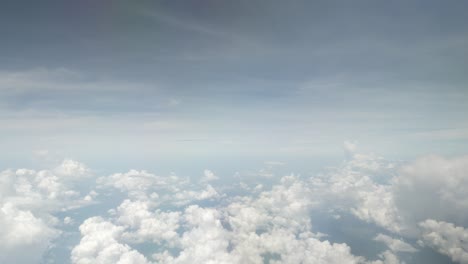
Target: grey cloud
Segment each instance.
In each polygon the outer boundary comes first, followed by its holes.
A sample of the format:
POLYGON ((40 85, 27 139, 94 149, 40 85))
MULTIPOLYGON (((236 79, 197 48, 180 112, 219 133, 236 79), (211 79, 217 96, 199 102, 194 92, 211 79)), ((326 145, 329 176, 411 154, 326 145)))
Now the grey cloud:
POLYGON ((466 194, 468 183, 466 176, 468 172, 468 157, 464 156, 455 158, 446 158, 438 156, 427 156, 419 159, 405 166, 401 170, 401 175, 395 179, 393 190, 396 204, 403 217, 414 226, 421 221, 428 219, 432 219, 440 221, 446 221, 458 224, 463 224, 467 222, 468 218, 468 198, 466 194))

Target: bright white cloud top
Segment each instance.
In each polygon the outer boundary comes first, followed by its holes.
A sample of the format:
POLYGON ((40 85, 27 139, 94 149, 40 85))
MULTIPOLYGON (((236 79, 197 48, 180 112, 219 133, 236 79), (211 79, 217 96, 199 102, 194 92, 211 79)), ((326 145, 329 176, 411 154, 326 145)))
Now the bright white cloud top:
POLYGON ((221 182, 213 187, 207 180, 216 178, 210 170, 205 170, 199 182, 173 175, 158 176, 149 172, 135 170, 103 176, 97 175, 81 163, 67 159, 55 169, 38 171, 23 169, 1 171, 1 191, 0 237, 3 244, 0 252, 1 262, 34 263, 53 261, 54 253, 69 236, 76 236, 68 248, 64 249, 68 258, 61 261, 80 264, 90 263, 400 263, 411 260, 424 249, 438 252, 458 263, 468 263, 467 233, 463 225, 468 215, 463 200, 468 198, 466 193, 459 191, 468 187, 463 175, 467 172, 468 156, 448 159, 430 155, 409 163, 396 164, 374 155, 359 154, 353 149, 349 159, 339 166, 312 177, 290 175, 273 179, 270 187, 260 191, 253 182, 239 193, 241 183, 225 185, 221 182), (329 234, 313 221, 318 218, 335 220, 337 225, 346 225, 344 218, 352 217, 374 233, 366 239, 382 244, 381 251, 365 256, 353 253, 353 238, 348 243, 338 242, 333 232, 329 234), (399 198, 414 194, 404 204, 399 198), (94 212, 81 215, 86 210, 94 212))

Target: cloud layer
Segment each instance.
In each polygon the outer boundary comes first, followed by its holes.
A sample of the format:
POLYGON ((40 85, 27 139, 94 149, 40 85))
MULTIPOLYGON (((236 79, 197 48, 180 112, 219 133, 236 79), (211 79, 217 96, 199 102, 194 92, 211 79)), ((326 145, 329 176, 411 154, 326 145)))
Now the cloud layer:
POLYGON ((66 160, 55 169, 38 171, 23 169, 0 172, 1 187, 0 238, 4 245, 0 250, 0 260, 21 263, 32 263, 52 260, 54 251, 67 236, 75 236, 67 252, 69 257, 61 261, 80 264, 89 263, 367 263, 396 263, 411 262, 409 255, 421 254, 422 247, 450 257, 455 262, 468 264, 468 253, 466 223, 468 217, 465 175, 468 171, 468 156, 449 159, 437 156, 424 157, 408 163, 390 162, 373 154, 361 154, 347 144, 347 159, 342 164, 311 177, 292 175, 268 178, 272 183, 271 188, 263 186, 265 178, 260 177, 254 182, 224 185, 222 178, 207 169, 199 181, 173 175, 161 176, 145 171, 131 170, 125 173, 117 173, 106 176, 97 176, 83 164, 72 160, 66 160), (315 224, 313 219, 333 219, 340 225, 347 226, 347 216, 351 216, 374 232, 368 239, 380 244, 380 250, 365 255, 355 254, 353 240, 348 243, 338 242, 333 233, 323 233, 320 226, 315 224), (82 214, 92 206, 91 213, 82 214), (21 254, 25 249, 31 253, 27 255, 21 254))

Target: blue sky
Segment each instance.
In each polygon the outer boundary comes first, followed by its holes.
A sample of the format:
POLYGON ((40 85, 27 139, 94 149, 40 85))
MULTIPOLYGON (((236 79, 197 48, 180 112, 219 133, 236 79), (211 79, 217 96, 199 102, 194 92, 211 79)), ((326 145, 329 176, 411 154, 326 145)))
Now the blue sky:
MULTIPOLYGON (((250 201, 241 205, 264 210, 259 189, 274 197, 275 190, 289 190, 281 176, 298 175, 297 182, 310 192, 319 187, 308 178, 328 175, 337 181, 324 180, 322 188, 330 188, 356 174, 371 178, 363 180, 367 198, 358 198, 361 185, 345 190, 358 205, 340 204, 347 199, 336 193, 324 193, 310 198, 326 201, 316 212, 327 212, 328 217, 311 217, 331 234, 330 240, 350 244, 353 255, 384 259, 378 252, 359 251, 359 239, 388 241, 387 235, 421 246, 415 258, 398 256, 409 263, 421 262, 433 255, 465 263, 443 251, 450 247, 438 245, 424 235, 432 229, 447 231, 468 226, 465 214, 452 213, 463 209, 466 196, 454 185, 465 186, 468 139, 468 3, 463 1, 221 1, 143 1, 103 0, 45 1, 3 1, 0 5, 0 144, 0 170, 6 182, 19 186, 11 177, 25 177, 36 184, 43 179, 42 169, 59 178, 66 174, 61 167, 88 168, 91 176, 75 186, 75 180, 58 184, 81 190, 83 201, 67 200, 85 212, 69 227, 75 237, 81 237, 77 229, 90 214, 80 206, 91 201, 102 204, 99 215, 118 229, 125 224, 115 216, 103 216, 110 209, 117 210, 120 203, 109 205, 103 196, 96 195, 86 200, 86 194, 106 189, 113 198, 117 187, 95 182, 99 178, 136 169, 138 177, 147 177, 140 169, 159 175, 176 175, 197 181, 207 169, 214 172, 222 183, 213 184, 218 196, 210 196, 211 202, 229 204, 247 188, 250 201), (401 199, 414 200, 406 184, 420 186, 412 190, 421 197, 452 201, 451 192, 460 195, 448 211, 440 210, 428 215, 419 212, 414 216, 401 199), (386 220, 359 210, 374 208, 373 199, 380 195, 391 197, 386 220), (359 236, 338 234, 358 222, 370 229, 359 236), (342 213, 342 229, 329 231, 329 227, 342 207, 351 209, 342 213), (425 171, 420 164, 439 163, 434 173, 425 171), (420 174, 429 175, 432 180, 420 185, 420 174), (237 181, 242 181, 236 191, 225 186, 237 181), (425 197, 427 191, 439 193, 443 198, 425 197), (32 168, 37 171, 24 174, 19 168, 32 168), (341 170, 339 178, 329 169, 341 170), (79 162, 72 166, 64 161, 79 162)), ((50 232, 44 235, 54 242, 60 226, 48 223, 64 208, 56 205, 46 212, 17 205, 20 196, 6 187, 0 203, 12 215, 28 212, 48 226, 50 232)), ((210 190, 203 181, 199 185, 173 184, 203 208, 187 209, 190 203, 171 209, 188 218, 191 213, 226 214, 230 206, 212 211, 195 197, 194 191, 210 190)), ((153 211, 152 198, 133 197, 135 190, 125 190, 124 194, 136 207, 140 201, 153 211)), ((63 249, 62 255, 69 261, 79 263, 79 256, 71 260, 69 251, 63 249)), ((41 255, 52 256, 56 253, 36 248, 41 255)), ((415 207, 429 206, 415 198, 415 207)), ((415 250, 402 245, 404 254, 415 250)), ((69 247, 78 247, 76 238, 69 247)), ((5 213, 0 223, 9 221, 5 213)))

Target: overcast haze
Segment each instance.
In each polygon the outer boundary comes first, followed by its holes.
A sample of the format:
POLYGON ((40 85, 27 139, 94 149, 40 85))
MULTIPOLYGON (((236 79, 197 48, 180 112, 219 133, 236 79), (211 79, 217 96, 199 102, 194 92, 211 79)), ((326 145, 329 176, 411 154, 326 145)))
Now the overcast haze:
POLYGON ((468 2, 462 1, 176 1, 122 1, 118 0, 40 1, 0 1, 0 157, 0 263, 210 263, 355 263, 468 263, 468 62, 468 2))

